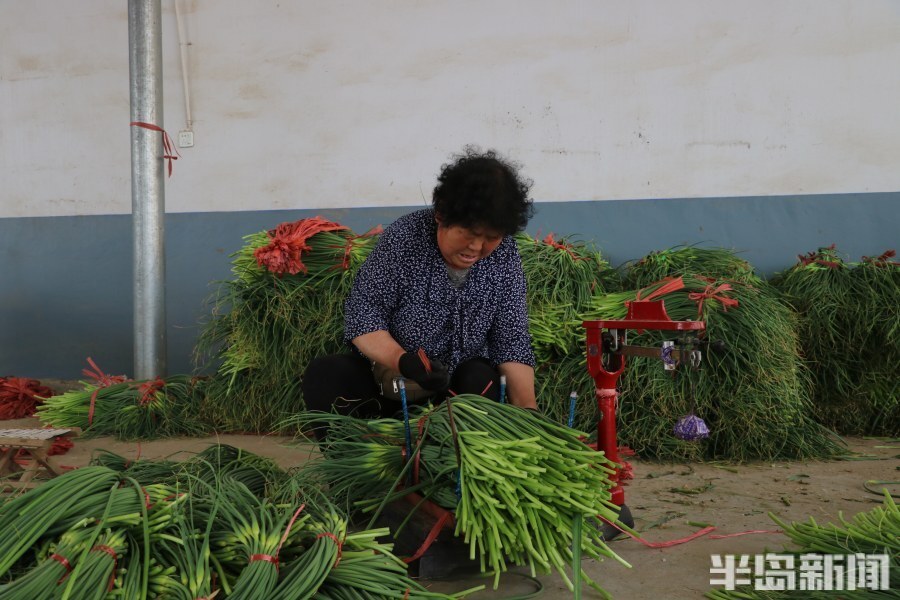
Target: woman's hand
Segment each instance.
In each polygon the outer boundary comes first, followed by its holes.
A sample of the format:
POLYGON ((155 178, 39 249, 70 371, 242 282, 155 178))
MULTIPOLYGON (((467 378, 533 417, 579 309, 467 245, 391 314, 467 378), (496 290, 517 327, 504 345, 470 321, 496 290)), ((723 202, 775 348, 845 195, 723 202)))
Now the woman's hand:
POLYGON ((431 391, 445 390, 449 382, 449 375, 446 367, 437 360, 428 360, 427 356, 423 359, 416 353, 406 352, 387 331, 379 330, 358 337, 351 341, 369 359, 397 370, 405 377, 416 382, 424 389, 431 391), (427 369, 425 360, 430 365, 427 369))
POLYGON ((534 370, 531 366, 520 363, 510 362, 498 364, 498 369, 502 375, 505 375, 507 380, 507 393, 510 403, 521 408, 533 409, 537 409, 534 381, 534 370))
POLYGON ((439 391, 447 388, 449 381, 448 369, 438 360, 430 360, 422 353, 406 352, 399 358, 399 371, 405 377, 413 380, 426 390, 433 391, 439 391))

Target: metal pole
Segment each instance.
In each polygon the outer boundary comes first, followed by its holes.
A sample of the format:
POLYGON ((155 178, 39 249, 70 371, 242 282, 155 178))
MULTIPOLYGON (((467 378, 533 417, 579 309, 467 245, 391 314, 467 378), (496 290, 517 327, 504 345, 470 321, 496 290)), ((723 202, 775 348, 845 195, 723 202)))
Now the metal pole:
MULTIPOLYGON (((133 125, 131 131, 133 243, 134 349, 134 378, 147 379, 166 375, 166 334, 164 224, 165 207, 163 149, 162 133, 133 125)), ((161 0, 128 0, 131 121, 163 126, 162 79, 161 0)))

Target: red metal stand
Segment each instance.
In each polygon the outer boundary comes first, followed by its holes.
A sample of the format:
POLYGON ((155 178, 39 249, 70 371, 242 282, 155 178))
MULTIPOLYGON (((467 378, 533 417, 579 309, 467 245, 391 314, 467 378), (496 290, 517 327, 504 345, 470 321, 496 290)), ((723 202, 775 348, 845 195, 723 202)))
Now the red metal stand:
MULTIPOLYGON (((705 323, 701 321, 672 321, 666 313, 663 300, 638 301, 626 302, 628 310, 626 318, 622 320, 605 320, 587 321, 583 323, 587 333, 587 364, 589 372, 594 379, 599 412, 600 414, 597 426, 597 449, 603 451, 606 457, 618 466, 610 478, 613 485, 611 489, 612 502, 621 508, 625 502, 624 493, 621 483, 621 461, 618 454, 616 419, 616 409, 618 401, 617 382, 624 370, 626 354, 653 356, 655 351, 658 358, 664 358, 662 350, 627 346, 627 330, 659 330, 687 332, 705 330, 705 323)), ((675 349, 676 358, 685 351, 675 349)))

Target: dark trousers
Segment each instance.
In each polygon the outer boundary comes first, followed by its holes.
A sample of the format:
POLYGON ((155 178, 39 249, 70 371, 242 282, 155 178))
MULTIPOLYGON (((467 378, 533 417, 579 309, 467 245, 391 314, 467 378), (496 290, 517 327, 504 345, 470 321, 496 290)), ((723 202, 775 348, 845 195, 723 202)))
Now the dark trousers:
MULTIPOLYGON (((379 382, 375 381, 369 360, 359 354, 341 354, 319 357, 310 362, 304 374, 301 386, 306 407, 310 411, 332 412, 364 419, 372 419, 386 417, 395 418, 402 409, 401 402, 380 396, 379 382)), ((448 393, 452 395, 465 394, 478 394, 494 400, 499 400, 500 374, 485 358, 474 358, 457 365, 450 380, 448 393)), ((444 400, 445 393, 440 391, 431 401, 436 404, 444 400)), ((324 432, 316 427, 316 435, 321 441, 324 432)))

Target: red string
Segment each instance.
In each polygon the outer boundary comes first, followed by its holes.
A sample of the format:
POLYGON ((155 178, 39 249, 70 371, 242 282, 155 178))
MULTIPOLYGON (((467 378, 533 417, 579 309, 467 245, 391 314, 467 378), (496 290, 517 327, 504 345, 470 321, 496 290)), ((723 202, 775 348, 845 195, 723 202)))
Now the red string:
POLYGON ((543 240, 544 243, 554 248, 564 251, 570 255, 573 260, 587 260, 587 258, 577 256, 572 249, 572 245, 561 243, 555 241, 553 233, 549 233, 543 240))
POLYGON ((87 360, 90 365, 94 370, 85 369, 81 370, 83 374, 94 379, 96 383, 102 387, 106 387, 129 380, 125 375, 120 375, 116 376, 105 374, 89 356, 87 360))
POLYGON ((38 380, 14 377, 0 378, 0 420, 26 418, 34 415, 37 405, 41 402, 41 398, 46 398, 54 395, 53 390, 46 386, 42 386, 38 380))
POLYGON ((705 535, 716 529, 714 526, 708 526, 684 538, 663 542, 650 542, 623 529, 614 523, 607 520, 601 517, 603 521, 635 540, 650 548, 665 548, 689 542, 705 535))
POLYGON ((688 293, 688 298, 698 302, 698 317, 702 317, 703 304, 706 299, 714 299, 720 302, 723 307, 723 311, 727 311, 729 307, 735 307, 739 305, 738 300, 720 295, 719 294, 732 290, 730 284, 725 283, 713 288, 712 284, 707 286, 703 292, 688 293))
POLYGON ((316 538, 317 539, 324 537, 328 538, 333 540, 337 546, 337 553, 336 560, 332 568, 336 568, 340 562, 342 555, 342 542, 333 534, 329 532, 324 532, 317 535, 316 538))
POLYGON ((88 418, 88 425, 91 426, 95 409, 95 405, 98 393, 102 386, 97 386, 93 391, 91 395, 89 407, 88 418))
POLYGON ((350 257, 352 250, 354 240, 381 234, 383 231, 382 227, 379 225, 362 234, 353 236, 347 239, 344 248, 344 254, 342 259, 341 268, 347 271, 350 267, 350 257))
POLYGON ((648 301, 664 295, 684 288, 684 283, 682 277, 672 277, 671 276, 663 279, 658 282, 644 288, 637 292, 635 300, 642 301, 648 301), (660 283, 665 283, 649 294, 646 298, 642 298, 642 292, 660 283))
POLYGON ((629 462, 621 459, 624 457, 631 457, 636 455, 635 451, 626 445, 617 446, 617 453, 619 454, 621 466, 618 471, 619 483, 622 485, 627 485, 627 480, 634 479, 634 474, 633 465, 629 462))
MULTIPOLYGON (((626 531, 606 519, 601 519, 605 522, 637 541, 650 548, 665 548, 686 543, 703 536, 715 530, 716 526, 708 526, 684 538, 663 542, 649 542, 626 531)), ((723 539, 755 534, 779 534, 784 533, 780 530, 749 530, 728 534, 710 535, 708 539, 723 539)))
POLYGON ((278 568, 278 562, 277 558, 271 555, 265 554, 254 554, 249 557, 248 563, 259 561, 263 561, 268 562, 274 565, 277 570, 278 568))
POLYGON ((418 559, 427 551, 440 533, 445 524, 451 517, 452 513, 447 511, 438 519, 437 519, 429 533, 418 550, 410 557, 402 559, 405 563, 409 564, 418 559))
POLYGON ((115 559, 117 558, 117 554, 114 549, 106 545, 95 545, 92 549, 92 551, 101 551, 106 553, 115 559))
POLYGON ((841 263, 829 260, 826 260, 827 254, 822 251, 825 250, 835 250, 836 246, 834 243, 826 248, 821 248, 817 251, 808 252, 806 256, 798 255, 798 258, 802 266, 806 266, 810 264, 817 264, 835 269, 843 267, 841 263))
POLYGON ((900 262, 890 261, 888 259, 893 257, 897 254, 895 250, 892 249, 887 251, 875 258, 866 256, 861 257, 864 262, 879 266, 900 266, 900 262))
POLYGON ((168 176, 171 177, 173 169, 173 161, 178 159, 180 155, 173 145, 169 136, 165 130, 156 125, 149 123, 136 121, 130 123, 130 126, 135 126, 162 133, 163 145, 164 149, 163 158, 167 160, 168 170, 168 176))
POLYGON ((71 565, 69 561, 64 557, 58 554, 52 553, 49 558, 58 562, 63 565, 65 569, 65 573, 61 576, 57 582, 57 586, 61 584, 71 572, 73 570, 71 565))
POLYGON ((92 424, 96 400, 100 389, 124 382, 128 380, 126 376, 122 375, 116 376, 105 374, 96 364, 91 357, 87 357, 87 361, 94 370, 83 369, 82 373, 87 376, 95 379, 96 388, 92 392, 89 408, 88 417, 88 425, 92 424))
POLYGON ((287 538, 290 532, 293 525, 300 514, 305 508, 305 503, 298 508, 289 522, 283 535, 280 541, 275 553, 276 557, 279 555, 281 547, 287 538))
POLYGON ((57 436, 52 439, 51 448, 46 452, 50 456, 62 455, 68 452, 68 450, 74 447, 74 443, 70 438, 63 436, 57 436))
POLYGON ((422 363, 425 369, 426 373, 431 374, 432 369, 430 360, 422 347, 417 350, 417 355, 422 363))
POLYGON ((368 231, 356 237, 360 238, 367 237, 373 237, 382 233, 383 233, 383 228, 380 224, 375 226, 368 231))
POLYGON ((305 274, 309 271, 302 261, 302 253, 312 249, 306 241, 317 233, 329 231, 345 230, 347 227, 317 216, 296 221, 279 224, 274 231, 269 231, 270 242, 266 245, 258 248, 253 252, 259 266, 264 267, 272 273, 281 274, 287 273, 293 275, 301 272, 305 274))
POLYGON ((736 537, 745 535, 756 534, 777 534, 784 533, 780 530, 747 530, 749 531, 740 532, 729 534, 715 535, 711 535, 709 539, 722 539, 736 537))
POLYGON ((828 267, 834 269, 840 268, 842 265, 834 261, 828 261, 820 258, 810 257, 809 256, 805 257, 798 255, 800 261, 802 266, 806 266, 810 264, 816 264, 828 267))
POLYGON ((345 244, 344 248, 344 252, 341 263, 340 268, 346 271, 350 268, 350 256, 352 251, 353 245, 353 238, 348 238, 345 244))
POLYGON ((158 377, 156 379, 143 382, 137 388, 140 393, 140 396, 138 402, 140 406, 145 406, 155 400, 155 393, 165 388, 166 383, 162 378, 158 377))
POLYGON ((106 553, 113 558, 113 566, 108 586, 108 592, 112 590, 114 585, 115 580, 115 576, 117 565, 117 555, 116 551, 112 548, 108 546, 104 545, 96 545, 90 551, 101 551, 106 553))

